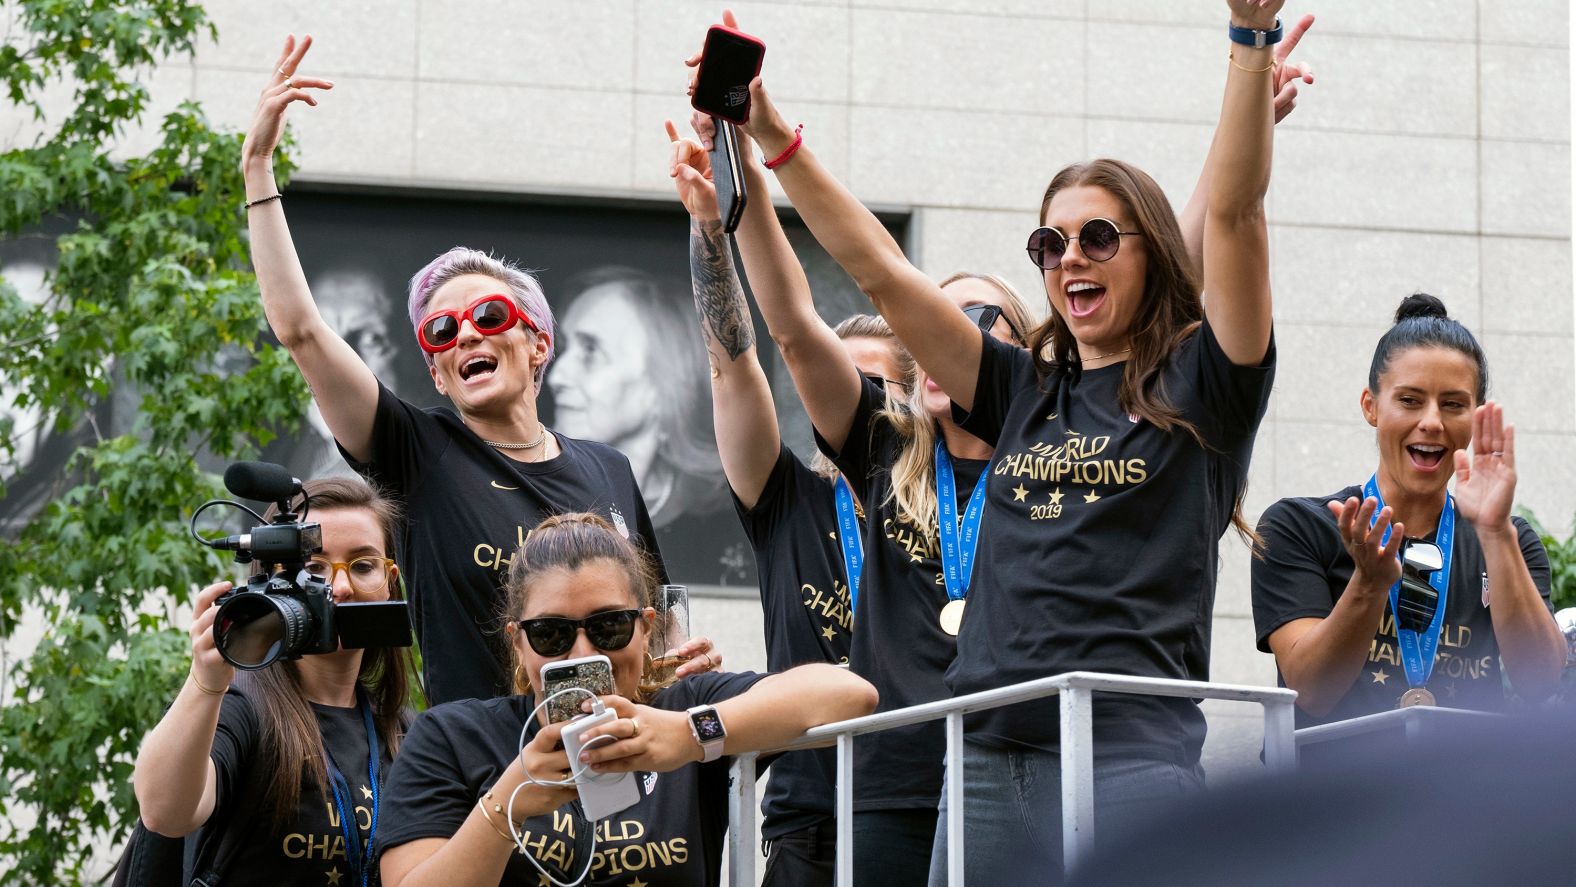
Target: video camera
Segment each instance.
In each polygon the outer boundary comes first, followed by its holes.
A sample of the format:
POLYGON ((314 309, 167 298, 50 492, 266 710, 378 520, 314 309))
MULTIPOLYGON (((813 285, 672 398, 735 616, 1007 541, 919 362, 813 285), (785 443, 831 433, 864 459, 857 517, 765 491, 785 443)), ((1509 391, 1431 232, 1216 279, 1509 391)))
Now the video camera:
POLYGON ((335 652, 341 648, 406 647, 412 644, 408 603, 401 601, 334 603, 331 584, 306 570, 306 562, 323 547, 321 525, 302 521, 310 510, 310 498, 303 499, 299 516, 291 505, 302 492, 302 483, 281 466, 263 462, 237 462, 225 470, 225 487, 236 497, 277 503, 278 515, 271 521, 241 503, 223 499, 208 500, 193 513, 190 525, 192 537, 209 548, 234 551, 237 564, 257 563, 258 570, 243 586, 232 589, 217 600, 214 636, 218 652, 235 668, 255 671, 282 659, 335 652), (211 540, 196 534, 197 516, 215 505, 227 505, 249 513, 260 523, 249 532, 211 540))

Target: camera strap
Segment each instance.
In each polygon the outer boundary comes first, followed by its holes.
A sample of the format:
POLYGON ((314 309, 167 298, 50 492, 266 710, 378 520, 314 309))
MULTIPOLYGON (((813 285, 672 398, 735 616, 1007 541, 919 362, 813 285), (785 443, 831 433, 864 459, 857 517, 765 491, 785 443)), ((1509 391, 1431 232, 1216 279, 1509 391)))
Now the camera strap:
POLYGON ((839 471, 835 481, 835 493, 839 540, 841 546, 850 596, 850 619, 856 611, 863 569, 863 554, 861 533, 857 518, 853 493, 845 477, 839 471))
MULTIPOLYGON (((1432 672, 1445 616, 1452 560, 1456 511, 1453 498, 1447 490, 1445 505, 1440 517, 1435 540, 1442 557, 1442 568, 1431 573, 1427 580, 1439 595, 1433 619, 1425 631, 1419 632, 1402 627, 1399 612, 1400 580, 1389 589, 1389 604, 1406 679, 1410 687, 1421 687, 1426 684, 1432 672)), ((1370 520, 1370 528, 1377 520, 1378 514, 1385 506, 1375 473, 1364 486, 1364 497, 1376 499, 1377 506, 1370 520)), ((1379 544, 1387 544, 1393 524, 1385 533, 1379 544)))
POLYGON ((355 805, 348 781, 334 760, 331 750, 324 746, 326 768, 343 838, 346 857, 354 881, 365 887, 376 864, 378 850, 376 842, 380 791, 379 780, 379 747, 371 705, 364 689, 358 683, 356 692, 359 707, 367 735, 369 788, 371 795, 371 814, 364 854, 358 835, 358 825, 355 815, 355 805))

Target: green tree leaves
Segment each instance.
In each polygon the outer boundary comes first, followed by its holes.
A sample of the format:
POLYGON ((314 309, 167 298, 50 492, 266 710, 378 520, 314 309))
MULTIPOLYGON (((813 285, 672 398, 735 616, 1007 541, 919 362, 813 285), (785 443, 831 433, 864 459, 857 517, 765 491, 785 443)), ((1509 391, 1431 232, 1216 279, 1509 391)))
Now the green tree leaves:
MULTIPOLYGON (((186 672, 189 653, 186 625, 174 622, 173 603, 225 571, 223 562, 188 538, 184 518, 219 487, 202 466, 254 455, 258 446, 298 419, 306 402, 306 388, 285 352, 270 346, 245 247, 239 134, 216 132, 196 105, 185 104, 163 120, 159 144, 142 156, 112 155, 110 143, 139 123, 149 98, 138 77, 171 55, 189 54, 200 36, 212 30, 198 4, 181 0, 24 0, 6 3, 12 40, 0 48, 0 91, 47 126, 37 141, 0 153, 0 239, 36 235, 40 225, 64 227, 45 299, 33 304, 0 280, 0 377, 18 405, 40 410, 48 428, 91 428, 39 511, 0 538, 0 636, 12 637, 24 615, 44 623, 42 639, 24 662, 8 662, 0 699, 0 882, 37 883, 96 881, 105 873, 84 868, 95 851, 101 863, 128 830, 135 812, 129 773, 141 735, 155 723, 186 672), (68 112, 46 116, 45 89, 70 89, 74 99, 68 112)), ((0 420, 0 492, 26 467, 15 462, 21 428, 0 420)), ((282 152, 279 176, 291 170, 282 152)))

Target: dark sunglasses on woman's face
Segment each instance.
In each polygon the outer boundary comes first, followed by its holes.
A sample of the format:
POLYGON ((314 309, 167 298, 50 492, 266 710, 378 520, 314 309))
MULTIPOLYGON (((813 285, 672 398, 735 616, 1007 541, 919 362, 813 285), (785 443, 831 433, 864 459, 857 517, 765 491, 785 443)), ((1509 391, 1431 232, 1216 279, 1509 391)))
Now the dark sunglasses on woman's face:
POLYGON ((995 324, 998 318, 1005 320, 1010 331, 1018 342, 1023 342, 1023 337, 1011 320, 1007 319, 1003 311, 999 306, 991 304, 979 304, 963 307, 963 313, 971 319, 982 331, 989 332, 995 324))
POLYGON ((1041 227, 1030 234, 1027 245, 1027 251, 1031 260, 1037 267, 1047 271, 1058 268, 1069 247, 1070 241, 1077 240, 1085 257, 1096 262, 1104 262, 1113 258, 1119 250, 1122 236, 1142 236, 1137 232, 1122 232, 1113 221, 1103 218, 1094 218, 1084 223, 1077 236, 1069 237, 1056 227, 1041 227))
POLYGON ((562 617, 543 617, 519 620, 517 625, 524 633, 529 646, 539 655, 549 657, 562 655, 573 648, 579 629, 584 628, 588 639, 597 649, 607 652, 621 650, 631 642, 635 625, 642 613, 637 608, 596 613, 579 620, 562 617))
POLYGON ((889 385, 906 394, 910 389, 910 385, 902 381, 894 379, 889 379, 879 374, 873 373, 860 373, 863 377, 869 380, 878 387, 883 388, 889 385))
POLYGON ((502 334, 519 322, 523 322, 533 331, 539 332, 539 328, 519 307, 511 297, 503 294, 488 294, 476 299, 462 311, 448 310, 435 312, 427 316, 418 327, 418 341, 424 351, 435 354, 453 348, 457 342, 463 320, 469 320, 478 333, 487 336, 502 334))

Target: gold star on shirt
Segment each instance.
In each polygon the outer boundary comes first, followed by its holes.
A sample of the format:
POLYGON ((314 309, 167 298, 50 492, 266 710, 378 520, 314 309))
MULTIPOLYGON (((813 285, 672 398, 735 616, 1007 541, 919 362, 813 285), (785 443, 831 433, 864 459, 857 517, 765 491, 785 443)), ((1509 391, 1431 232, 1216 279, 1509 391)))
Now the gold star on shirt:
POLYGON ((836 632, 835 626, 826 626, 821 632, 826 639, 830 640, 834 639, 836 632))
POLYGON ((373 795, 372 791, 366 786, 364 785, 359 787, 365 799, 371 799, 373 795))
POLYGON ((1444 687, 1446 696, 1446 698, 1454 698, 1456 695, 1456 687, 1453 681, 1444 687))
POLYGON ((911 554, 911 563, 920 563, 922 559, 918 554, 911 554))
POLYGON ((1049 496, 1050 503, 1054 505, 1059 504, 1064 494, 1060 490, 1057 486, 1049 496))
POLYGON ((330 870, 327 875, 327 882, 331 885, 339 885, 341 878, 341 874, 336 866, 330 870))
POLYGON ((538 887, 553 887, 552 883, 546 874, 539 874, 539 883, 538 887))
POLYGON ((630 882, 629 887, 647 887, 647 883, 638 878, 637 878, 630 882))
POLYGON ((1093 489, 1084 498, 1085 504, 1091 504, 1101 498, 1093 489))
POLYGON ((1014 501, 1025 501, 1028 490, 1020 484, 1020 485, 1011 489, 1014 494, 1014 501))
POLYGON ((1387 673, 1381 669, 1371 672, 1372 678, 1372 682, 1384 685, 1388 677, 1387 673))

